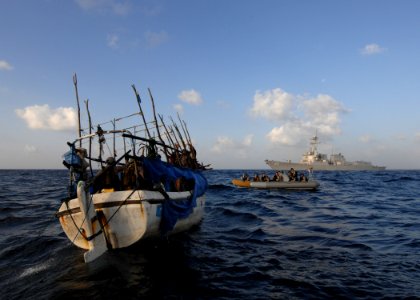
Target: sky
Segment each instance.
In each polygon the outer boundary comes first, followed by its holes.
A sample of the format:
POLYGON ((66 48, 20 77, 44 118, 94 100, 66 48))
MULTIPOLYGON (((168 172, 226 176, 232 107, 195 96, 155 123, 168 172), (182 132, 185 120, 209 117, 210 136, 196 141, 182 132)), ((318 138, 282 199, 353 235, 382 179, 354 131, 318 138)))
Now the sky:
POLYGON ((94 124, 136 112, 138 107, 131 85, 135 84, 142 98, 146 117, 152 119, 147 89, 152 91, 157 110, 164 116, 179 114, 185 120, 201 161, 217 169, 266 169, 265 159, 298 161, 309 148, 309 139, 317 133, 320 140, 319 151, 326 154, 341 153, 350 161, 363 160, 392 169, 420 169, 420 2, 415 0, 363 0, 345 1, 323 0, 228 0, 76 0, 60 1, 46 0, 30 1, 0 1, 0 169, 62 169, 62 154, 68 150, 67 142, 77 138, 76 103, 73 74, 77 74, 83 128, 87 123, 84 101, 88 99, 94 124))

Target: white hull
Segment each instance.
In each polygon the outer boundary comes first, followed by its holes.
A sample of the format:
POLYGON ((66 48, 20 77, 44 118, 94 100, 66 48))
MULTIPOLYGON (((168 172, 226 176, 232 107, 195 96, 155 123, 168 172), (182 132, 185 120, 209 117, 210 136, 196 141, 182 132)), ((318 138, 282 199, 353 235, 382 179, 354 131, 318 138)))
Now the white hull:
MULTIPOLYGON (((105 236, 110 248, 114 249, 127 247, 137 242, 142 239, 152 237, 159 237, 161 233, 159 228, 161 219, 161 210, 163 201, 170 201, 185 200, 191 196, 191 192, 168 192, 170 200, 166 200, 161 193, 156 191, 140 190, 134 191, 129 190, 106 193, 93 194, 93 201, 97 217, 102 225, 105 236)), ((63 229, 68 238, 78 247, 88 250, 91 248, 85 237, 79 232, 78 228, 82 228, 82 232, 86 233, 88 229, 86 225, 85 215, 81 211, 78 198, 74 198, 66 203, 62 203, 57 214, 63 229)), ((197 204, 193 211, 187 218, 178 220, 174 228, 170 233, 174 233, 184 231, 189 229, 200 222, 203 216, 205 203, 204 195, 196 199, 197 204)), ((93 227, 98 226, 98 222, 92 221, 93 227)), ((99 228, 93 228, 94 233, 98 232, 99 228)))
POLYGON ((340 164, 318 163, 307 164, 303 163, 284 162, 271 160, 265 160, 266 164, 270 166, 274 170, 289 170, 292 168, 299 171, 312 169, 312 170, 335 171, 348 171, 355 170, 353 171, 362 170, 373 170, 371 171, 380 170, 385 170, 385 167, 380 166, 376 166, 368 164, 360 164, 354 163, 340 164))
POLYGON ((306 190, 314 190, 319 187, 319 183, 313 180, 305 181, 284 181, 280 182, 274 181, 261 181, 257 182, 253 181, 244 181, 240 179, 235 179, 231 181, 235 186, 242 187, 252 188, 267 189, 283 189, 306 190))
POLYGON ((251 181, 250 186, 255 188, 272 189, 307 189, 311 190, 316 189, 319 187, 319 183, 315 181, 309 181, 307 182, 252 182, 251 181))

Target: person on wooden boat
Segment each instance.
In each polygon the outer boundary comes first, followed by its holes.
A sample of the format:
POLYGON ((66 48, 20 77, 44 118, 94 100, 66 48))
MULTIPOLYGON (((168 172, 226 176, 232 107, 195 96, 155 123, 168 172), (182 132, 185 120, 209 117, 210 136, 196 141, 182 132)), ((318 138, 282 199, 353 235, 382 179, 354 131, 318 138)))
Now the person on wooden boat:
POLYGON ((122 179, 121 181, 123 190, 130 190, 134 188, 136 183, 136 164, 134 160, 129 158, 128 162, 126 159, 126 163, 124 167, 122 179))
POLYGON ((108 157, 106 160, 106 164, 108 168, 108 170, 105 176, 105 188, 114 188, 115 190, 119 190, 120 184, 120 179, 118 175, 119 171, 115 164, 115 158, 113 157, 108 157))
POLYGON ((131 190, 135 188, 140 189, 146 189, 151 188, 147 184, 144 175, 144 171, 143 166, 139 160, 130 159, 123 168, 122 177, 121 181, 123 190, 131 190))
POLYGON ((121 170, 121 169, 116 167, 114 163, 115 161, 114 157, 108 157, 105 162, 106 162, 106 167, 104 168, 99 172, 97 177, 101 179, 97 183, 97 190, 110 189, 117 190, 121 190, 121 183, 118 174, 121 170))
POLYGON ((85 158, 87 157, 87 153, 86 149, 82 148, 76 148, 75 152, 80 159, 80 166, 74 168, 74 171, 79 174, 79 179, 77 180, 81 180, 86 181, 88 178, 88 174, 87 169, 89 166, 89 165, 85 158))

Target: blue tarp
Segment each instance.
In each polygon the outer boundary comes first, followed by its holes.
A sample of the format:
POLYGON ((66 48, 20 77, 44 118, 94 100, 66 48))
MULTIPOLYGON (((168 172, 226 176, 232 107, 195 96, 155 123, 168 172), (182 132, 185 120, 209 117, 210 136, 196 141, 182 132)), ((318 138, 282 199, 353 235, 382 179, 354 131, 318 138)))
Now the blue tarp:
POLYGON ((181 201, 164 201, 162 205, 161 224, 161 232, 164 236, 173 229, 178 219, 186 218, 192 213, 193 209, 196 205, 196 199, 204 194, 208 185, 206 179, 200 171, 194 171, 189 169, 179 168, 167 163, 163 162, 159 159, 143 158, 143 166, 146 173, 145 177, 151 180, 154 184, 165 183, 165 191, 170 191, 170 182, 173 182, 181 177, 188 181, 190 180, 194 182, 193 193, 187 200, 181 201))
POLYGON ((73 145, 70 150, 66 152, 63 156, 63 163, 66 167, 70 168, 71 166, 76 167, 80 167, 81 165, 81 160, 79 156, 77 154, 73 145))

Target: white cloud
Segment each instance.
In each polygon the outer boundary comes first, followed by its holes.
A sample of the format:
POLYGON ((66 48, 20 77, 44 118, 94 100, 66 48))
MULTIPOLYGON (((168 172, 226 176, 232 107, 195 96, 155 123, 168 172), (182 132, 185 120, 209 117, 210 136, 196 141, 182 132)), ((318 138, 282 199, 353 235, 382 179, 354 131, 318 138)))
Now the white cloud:
POLYGON ((268 119, 275 120, 288 119, 293 108, 293 103, 295 98, 292 94, 287 93, 279 88, 275 89, 269 90, 262 93, 259 91, 256 92, 254 96, 254 102, 253 106, 250 111, 251 114, 255 116, 260 116, 268 119))
POLYGON ((4 60, 0 60, 0 71, 2 70, 6 71, 10 71, 13 70, 13 66, 8 63, 8 62, 4 60))
POLYGON ((302 140, 302 136, 307 138, 307 136, 313 134, 312 128, 308 125, 302 124, 298 121, 293 122, 288 122, 284 124, 279 127, 274 127, 266 136, 271 143, 292 146, 299 144, 302 140))
POLYGON ((332 135, 338 135, 341 131, 339 127, 340 121, 340 114, 350 112, 342 104, 330 96, 323 94, 319 94, 318 96, 303 101, 302 106, 305 115, 305 119, 310 123, 310 126, 316 128, 322 134, 331 136, 332 135))
POLYGON ((157 32, 146 31, 145 36, 147 43, 147 45, 152 48, 155 47, 156 47, 164 43, 168 40, 168 36, 167 32, 162 30, 163 31, 157 32))
POLYGON ((128 14, 131 8, 131 6, 130 1, 107 0, 75 0, 78 5, 83 9, 87 11, 92 10, 100 12, 105 12, 110 11, 115 14, 118 15, 124 15, 128 14))
POLYGON ((25 121, 30 129, 41 129, 58 131, 69 130, 76 128, 77 120, 77 115, 75 109, 71 107, 61 107, 56 109, 52 109, 46 104, 44 105, 39 105, 29 106, 23 109, 16 109, 15 111, 17 115, 25 121))
POLYGON ((362 50, 361 48, 361 53, 364 55, 372 55, 381 53, 385 51, 387 49, 382 47, 381 47, 377 44, 373 43, 371 44, 367 44, 362 50))
POLYGON ((341 131, 339 126, 341 122, 340 115, 348 111, 342 104, 329 95, 321 94, 311 98, 307 96, 296 96, 288 93, 278 88, 261 93, 257 91, 254 97, 254 104, 250 111, 252 115, 259 116, 275 122, 279 124, 270 130, 266 137, 272 143, 287 145, 296 145, 305 140, 316 131, 326 139, 340 133, 341 131))
POLYGON ((201 97, 200 93, 199 93, 193 89, 189 90, 185 90, 181 92, 178 96, 179 99, 187 103, 194 105, 200 105, 203 101, 202 97, 201 97))
POLYGON ((107 43, 108 47, 113 48, 111 49, 116 49, 118 48, 119 36, 116 34, 108 34, 107 39, 107 43))
POLYGON ((225 136, 222 136, 218 137, 216 142, 214 146, 211 149, 212 152, 221 153, 223 153, 226 149, 230 149, 234 147, 235 144, 231 138, 225 136))
POLYGON ((234 154, 234 156, 238 156, 244 159, 247 155, 247 151, 251 148, 252 144, 253 135, 249 134, 240 142, 236 142, 232 139, 228 137, 224 136, 222 136, 218 137, 216 142, 211 149, 212 152, 225 155, 228 153, 234 154))
POLYGON ((415 139, 416 141, 420 142, 420 132, 419 132, 415 134, 415 139))

